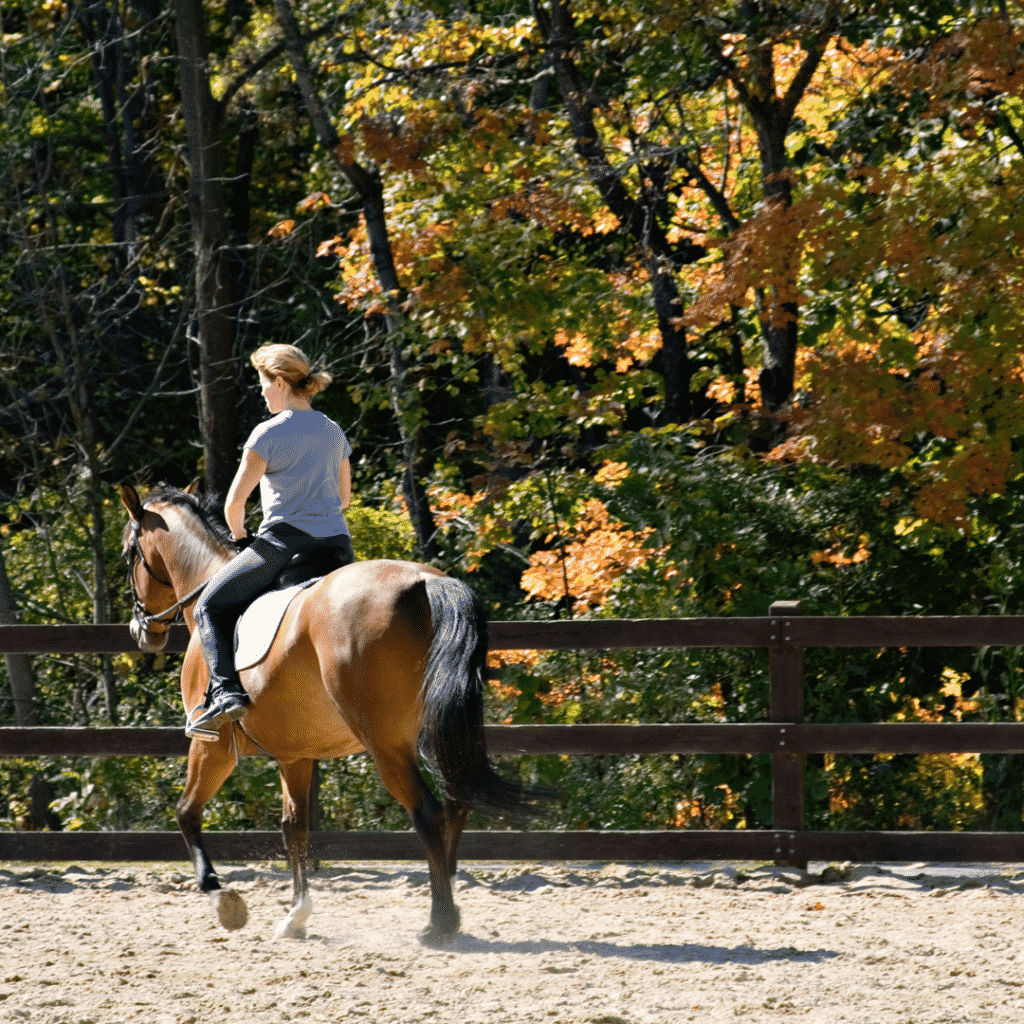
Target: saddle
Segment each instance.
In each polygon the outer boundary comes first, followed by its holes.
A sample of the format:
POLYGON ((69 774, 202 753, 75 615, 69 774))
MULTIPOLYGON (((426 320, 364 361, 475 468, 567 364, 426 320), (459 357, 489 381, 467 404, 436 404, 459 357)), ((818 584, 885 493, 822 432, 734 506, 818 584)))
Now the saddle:
POLYGON ((273 588, 256 597, 241 615, 236 624, 234 641, 236 670, 240 671, 259 663, 267 654, 275 638, 286 611, 296 594, 317 582, 331 572, 345 564, 342 554, 338 549, 324 547, 297 553, 276 578, 273 588))
POLYGON ((341 550, 333 547, 316 547, 294 555, 277 577, 273 588, 279 590, 288 588, 297 584, 315 580, 323 577, 346 564, 341 550))

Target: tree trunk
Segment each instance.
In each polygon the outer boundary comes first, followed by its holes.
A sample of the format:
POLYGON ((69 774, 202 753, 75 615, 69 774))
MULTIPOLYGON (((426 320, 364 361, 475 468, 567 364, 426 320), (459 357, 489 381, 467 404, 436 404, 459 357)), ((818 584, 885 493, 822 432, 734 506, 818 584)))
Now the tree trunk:
MULTIPOLYGON (((10 686, 16 722, 21 728, 39 725, 35 704, 34 675, 29 655, 14 653, 5 653, 4 660, 10 686)), ((35 772, 29 782, 29 807, 28 812, 29 826, 33 829, 44 829, 59 830, 61 826, 60 818, 48 807, 55 795, 53 786, 41 773, 35 772)), ((19 619, 11 591, 2 549, 0 545, 0 625, 18 625, 19 619)))
POLYGON ((182 110, 187 132, 187 157, 192 181, 188 198, 192 228, 195 263, 196 307, 193 338, 200 347, 200 405, 204 452, 204 476, 208 494, 222 496, 227 492, 237 464, 238 394, 235 357, 236 320, 232 300, 231 250, 228 243, 222 148, 223 109, 210 92, 208 54, 202 0, 175 0, 182 110))
MULTIPOLYGON (((778 94, 774 62, 774 46, 770 40, 757 41, 758 21, 762 13, 760 3, 753 0, 742 5, 742 11, 751 26, 749 66, 741 68, 722 53, 717 36, 707 39, 751 117, 757 134, 764 195, 767 202, 779 204, 788 209, 792 203, 792 191, 785 140, 796 109, 823 57, 836 23, 838 4, 831 0, 819 11, 820 23, 801 40, 805 55, 784 94, 778 94)), ((774 285, 768 295, 758 292, 757 305, 761 326, 763 355, 760 382, 763 402, 772 410, 778 410, 791 395, 794 384, 799 312, 795 298, 798 267, 790 262, 788 252, 780 261, 787 284, 781 289, 774 285)))
MULTIPOLYGON (((608 160, 592 117, 592 102, 570 55, 575 25, 567 0, 553 0, 550 19, 535 3, 534 13, 541 31, 549 41, 552 71, 568 115, 578 155, 585 164, 591 182, 610 211, 616 215, 622 227, 639 246, 650 283, 662 342, 661 365, 665 391, 665 422, 685 422, 691 418, 692 406, 689 387, 692 369, 686 347, 685 331, 678 321, 683 311, 674 273, 675 267, 682 262, 692 262, 673 249, 656 217, 655 200, 634 199, 628 192, 618 172, 608 160)), ((699 258, 696 247, 691 259, 699 258)))
POLYGON ((384 318, 390 354, 390 379, 391 401, 401 439, 403 459, 402 491, 416 538, 419 557, 427 561, 438 555, 434 537, 436 528, 426 492, 419 477, 419 468, 422 455, 419 436, 418 396, 408 386, 402 348, 404 337, 401 312, 401 291, 388 236, 381 179, 378 168, 365 168, 356 162, 345 162, 340 149, 341 140, 315 86, 290 0, 275 0, 278 22, 283 32, 288 53, 305 106, 320 143, 336 163, 361 200, 373 264, 387 304, 384 318))
MULTIPOLYGON (((24 654, 6 653, 4 658, 10 686, 15 715, 15 720, 18 726, 34 726, 38 721, 35 704, 34 676, 30 657, 24 654)), ((0 546, 0 625, 17 625, 19 620, 7 574, 2 546, 0 546)))

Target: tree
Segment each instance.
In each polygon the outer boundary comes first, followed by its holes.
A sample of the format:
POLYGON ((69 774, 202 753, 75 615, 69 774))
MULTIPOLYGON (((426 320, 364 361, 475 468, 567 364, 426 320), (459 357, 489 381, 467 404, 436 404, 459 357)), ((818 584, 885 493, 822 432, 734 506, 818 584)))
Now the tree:
MULTIPOLYGON (((786 142, 797 110, 839 25, 839 3, 832 3, 789 11, 782 4, 744 2, 724 25, 714 19, 715 33, 705 31, 704 40, 750 116, 756 133, 765 206, 762 215, 781 227, 793 199, 791 164, 786 142), (802 56, 783 93, 779 92, 777 47, 791 45, 798 38, 802 56), (743 41, 723 48, 719 42, 722 37, 743 41)), ((770 258, 777 272, 769 288, 758 287, 755 291, 763 345, 763 368, 759 374, 760 393, 769 410, 780 410, 793 391, 798 332, 797 278, 800 270, 789 249, 792 233, 777 229, 773 247, 785 250, 770 258)))
POLYGON ((277 16, 307 112, 321 145, 359 197, 376 275, 384 300, 383 316, 390 352, 390 378, 391 402, 401 438, 403 455, 402 490, 417 539, 417 548, 421 558, 428 560, 436 556, 435 528, 427 496, 419 477, 421 460, 418 404, 409 387, 403 353, 402 304, 404 298, 395 267, 387 227, 380 170, 376 165, 366 168, 355 160, 351 139, 342 140, 325 109, 314 81, 290 0, 274 0, 277 16))
MULTIPOLYGON (((223 150, 224 115, 228 102, 249 76, 233 82, 218 100, 210 90, 210 51, 206 30, 206 14, 201 0, 176 0, 175 17, 182 109, 186 130, 190 183, 188 205, 192 228, 195 269, 195 339, 200 349, 200 387, 205 480, 208 492, 225 496, 237 465, 238 393, 235 347, 237 306, 236 265, 229 228, 223 150)), ((238 183, 244 182, 244 168, 239 168, 238 183)), ((243 204, 246 197, 235 195, 243 204)))

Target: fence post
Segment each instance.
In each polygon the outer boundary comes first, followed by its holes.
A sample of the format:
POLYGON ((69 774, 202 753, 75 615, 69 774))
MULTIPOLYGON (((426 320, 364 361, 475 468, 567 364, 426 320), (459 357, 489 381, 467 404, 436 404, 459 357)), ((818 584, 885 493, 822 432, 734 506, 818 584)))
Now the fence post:
MULTIPOLYGON (((769 650, 770 702, 770 721, 784 723, 799 723, 803 721, 803 650, 789 642, 788 622, 803 613, 799 601, 776 601, 769 607, 772 627, 769 650)), ((803 831, 805 826, 805 759, 804 755, 780 752, 772 754, 773 829, 792 832, 803 831)), ((780 866, 792 866, 806 868, 807 862, 798 858, 788 845, 775 863, 780 866)))

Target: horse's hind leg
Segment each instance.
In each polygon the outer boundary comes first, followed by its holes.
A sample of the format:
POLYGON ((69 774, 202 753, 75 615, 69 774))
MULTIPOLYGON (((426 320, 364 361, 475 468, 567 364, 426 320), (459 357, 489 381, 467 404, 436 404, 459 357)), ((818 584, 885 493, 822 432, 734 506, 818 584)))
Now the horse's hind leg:
POLYGON ((448 874, 451 879, 455 876, 457 869, 457 854, 459 842, 470 810, 465 804, 448 798, 445 805, 446 819, 445 854, 448 874))
POLYGON ((194 866, 200 890, 208 895, 222 926, 229 930, 241 928, 247 921, 247 911, 244 901, 234 891, 221 889, 215 870, 206 852, 201 833, 203 807, 218 791, 234 769, 235 763, 233 748, 230 737, 231 729, 222 730, 221 739, 215 743, 208 743, 193 739, 190 748, 185 788, 177 806, 177 820, 194 866))
POLYGON ((293 874, 293 899, 287 915, 279 924, 276 930, 276 937, 304 938, 306 934, 305 925, 312 911, 312 902, 308 889, 309 817, 309 796, 314 761, 310 760, 301 760, 280 767, 283 800, 282 809, 282 829, 284 840, 293 874))
POLYGON ((425 847, 429 870, 432 900, 430 922, 418 935, 420 943, 436 948, 460 928, 460 916, 452 895, 447 837, 449 833, 446 811, 426 785, 411 752, 386 756, 375 750, 372 754, 383 783, 395 798, 406 808, 413 825, 425 847))

